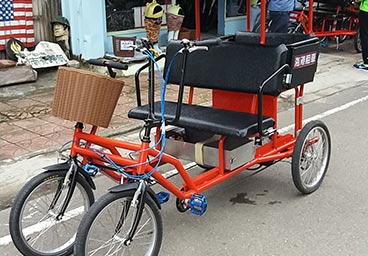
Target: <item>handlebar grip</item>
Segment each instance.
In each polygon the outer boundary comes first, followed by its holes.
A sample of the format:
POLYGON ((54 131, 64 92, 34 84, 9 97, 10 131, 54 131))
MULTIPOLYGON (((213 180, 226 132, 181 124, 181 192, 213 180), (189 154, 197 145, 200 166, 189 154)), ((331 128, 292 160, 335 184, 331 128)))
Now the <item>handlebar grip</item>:
POLYGON ((128 65, 126 64, 121 63, 113 61, 108 61, 107 66, 109 66, 109 67, 121 70, 126 70, 128 69, 128 65))
POLYGON ((212 39, 207 39, 200 41, 198 41, 194 44, 197 46, 215 46, 220 45, 222 44, 222 40, 219 38, 214 38, 212 39))
POLYGON ((106 66, 105 61, 106 63, 106 60, 100 59, 91 59, 87 60, 88 63, 93 65, 100 66, 106 66))
POLYGON ((129 65, 121 63, 113 61, 106 60, 102 59, 91 59, 87 61, 90 64, 100 66, 105 66, 118 69, 121 70, 127 70, 129 65))

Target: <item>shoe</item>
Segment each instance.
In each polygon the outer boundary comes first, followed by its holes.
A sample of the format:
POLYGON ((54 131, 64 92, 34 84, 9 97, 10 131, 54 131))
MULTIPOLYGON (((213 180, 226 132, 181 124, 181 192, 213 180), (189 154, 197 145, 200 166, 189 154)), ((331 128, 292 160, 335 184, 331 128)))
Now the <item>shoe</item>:
POLYGON ((361 70, 367 70, 368 72, 368 64, 365 64, 362 62, 358 63, 357 63, 352 66, 354 67, 361 70))

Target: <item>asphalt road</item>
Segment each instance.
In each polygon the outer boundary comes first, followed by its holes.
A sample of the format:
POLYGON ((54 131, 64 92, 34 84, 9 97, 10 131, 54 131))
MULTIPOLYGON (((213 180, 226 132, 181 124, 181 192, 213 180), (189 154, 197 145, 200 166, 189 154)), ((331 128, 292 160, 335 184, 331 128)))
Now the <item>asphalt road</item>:
MULTIPOLYGON (((357 87, 347 88, 305 105, 305 119, 317 117, 326 123, 331 133, 332 151, 329 170, 320 189, 308 196, 301 196, 292 183, 289 159, 273 166, 260 173, 250 176, 251 171, 244 172, 229 180, 220 184, 204 193, 207 197, 208 207, 206 214, 200 217, 187 213, 178 213, 175 207, 175 198, 171 198, 169 202, 163 205, 162 213, 164 229, 164 237, 160 255, 179 255, 183 256, 202 255, 306 255, 310 256, 327 255, 341 256, 352 255, 367 255, 368 247, 368 198, 366 194, 367 169, 368 135, 366 127, 368 123, 368 84, 362 84, 357 87)), ((0 214, 0 255, 19 255, 7 235, 9 210, 2 210, 0 214)), ((281 112, 279 117, 280 127, 288 127, 293 121, 293 110, 281 112)), ((98 180, 99 194, 104 193, 112 184, 102 177, 98 180)), ((158 185, 152 188, 157 192, 161 190, 158 185)), ((175 182, 181 182, 175 177, 175 182)))

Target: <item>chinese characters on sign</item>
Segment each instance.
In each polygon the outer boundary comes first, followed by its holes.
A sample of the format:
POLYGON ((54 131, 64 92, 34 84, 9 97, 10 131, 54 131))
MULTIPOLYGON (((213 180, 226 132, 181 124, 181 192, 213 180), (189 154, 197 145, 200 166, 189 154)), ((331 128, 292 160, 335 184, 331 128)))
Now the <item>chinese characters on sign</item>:
POLYGON ((134 49, 131 47, 134 45, 134 41, 132 40, 121 40, 120 43, 120 50, 130 50, 134 49))
POLYGON ((67 64, 68 60, 65 54, 61 48, 58 44, 44 41, 40 41, 37 45, 34 51, 28 52, 30 51, 23 51, 18 58, 19 63, 26 63, 32 66, 32 68, 44 68, 48 67, 59 66, 67 64))
POLYGON ((292 68, 295 69, 303 68, 308 66, 315 65, 317 61, 317 52, 309 52, 311 53, 307 53, 300 55, 298 55, 294 56, 293 60, 292 64, 293 62, 292 68))

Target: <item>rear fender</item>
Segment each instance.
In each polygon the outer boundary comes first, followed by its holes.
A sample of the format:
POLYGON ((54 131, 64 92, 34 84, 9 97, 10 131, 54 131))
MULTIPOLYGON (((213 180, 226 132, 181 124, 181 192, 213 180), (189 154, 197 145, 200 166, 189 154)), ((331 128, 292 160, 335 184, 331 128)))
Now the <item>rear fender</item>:
MULTIPOLYGON (((109 189, 109 192, 112 193, 116 193, 133 190, 134 191, 138 189, 139 183, 137 182, 133 182, 135 183, 126 183, 118 185, 109 189)), ((161 209, 161 205, 159 201, 156 196, 155 192, 148 186, 147 187, 147 193, 156 204, 159 209, 161 209)))
MULTIPOLYGON (((61 163, 48 166, 43 168, 44 170, 45 168, 46 172, 53 171, 57 171, 61 170, 68 171, 70 167, 70 163, 68 162, 63 162, 65 163, 61 163)), ((82 175, 93 190, 97 189, 96 188, 94 182, 89 174, 87 174, 78 164, 78 173, 82 175)))

